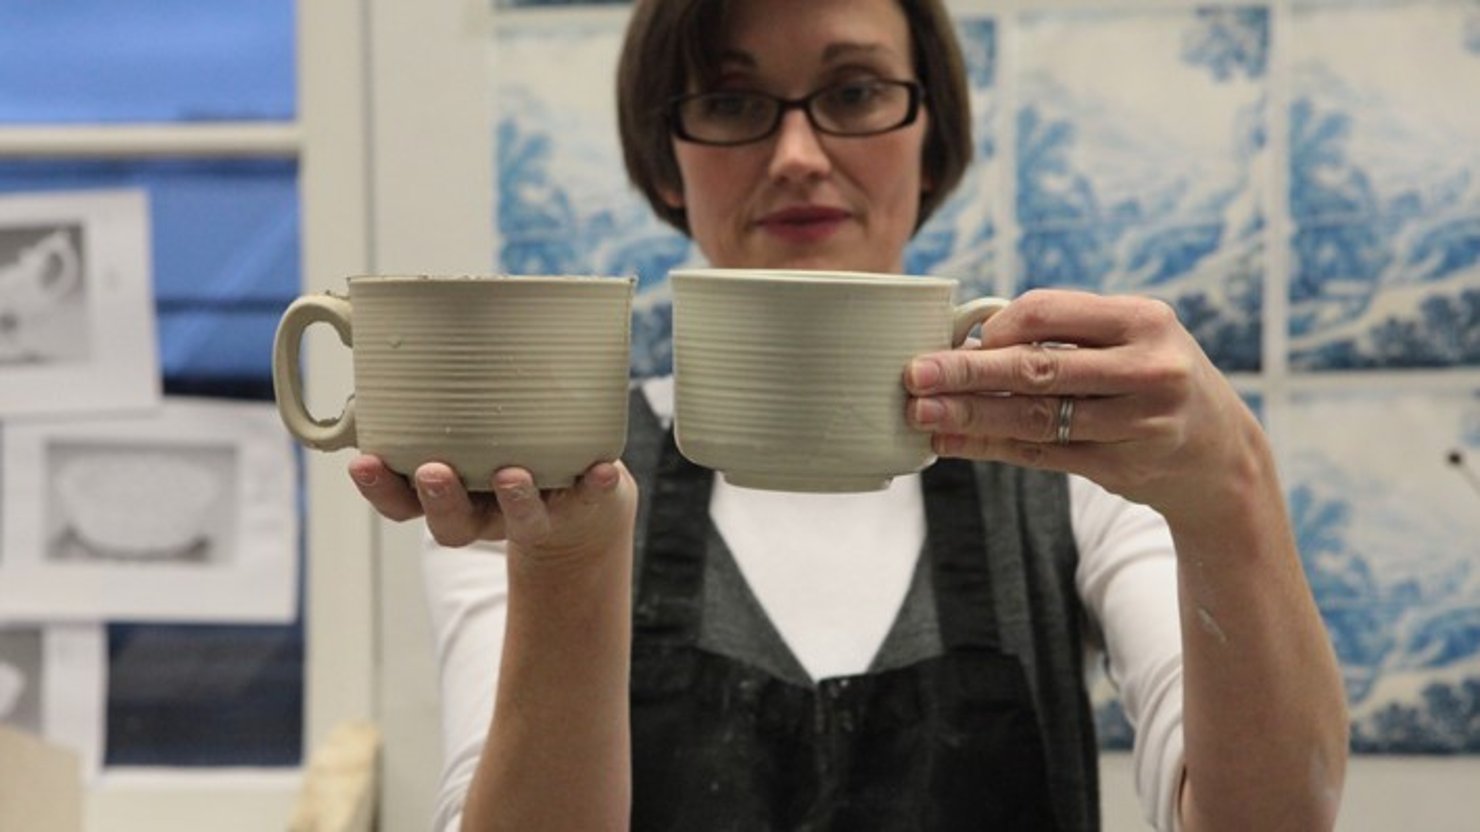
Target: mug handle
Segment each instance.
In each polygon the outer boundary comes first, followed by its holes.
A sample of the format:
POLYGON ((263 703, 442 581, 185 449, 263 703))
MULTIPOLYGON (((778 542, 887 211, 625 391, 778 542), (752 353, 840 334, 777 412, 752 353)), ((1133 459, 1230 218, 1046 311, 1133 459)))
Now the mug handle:
POLYGON ((982 323, 1006 307, 1010 301, 1004 298, 994 297, 982 297, 958 305, 954 308, 952 318, 952 347, 960 346, 966 339, 972 328, 982 323))
POLYGON ((80 257, 65 233, 57 231, 44 238, 28 251, 22 254, 22 259, 32 258, 32 262, 38 261, 41 268, 45 267, 47 258, 55 256, 60 264, 60 276, 54 284, 43 289, 49 300, 59 298, 69 292, 81 282, 82 272, 80 257))
POLYGON ((331 451, 354 445, 356 441, 354 397, 350 395, 339 417, 324 421, 316 420, 310 415, 304 402, 300 358, 302 335, 309 325, 322 322, 332 324, 345 347, 352 347, 351 304, 347 298, 325 292, 321 295, 303 296, 294 301, 284 313, 275 334, 273 357, 273 377, 275 398, 281 418, 290 432, 308 446, 321 451, 331 451))

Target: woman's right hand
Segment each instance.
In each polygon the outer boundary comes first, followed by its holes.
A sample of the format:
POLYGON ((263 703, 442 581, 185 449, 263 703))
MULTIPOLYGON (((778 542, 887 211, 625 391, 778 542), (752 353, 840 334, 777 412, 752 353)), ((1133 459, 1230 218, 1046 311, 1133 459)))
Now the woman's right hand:
POLYGON ((504 468, 494 474, 492 492, 469 493, 449 465, 434 462, 421 465, 410 480, 390 470, 377 456, 359 455, 349 463, 349 473, 362 495, 384 518, 399 522, 424 516, 433 538, 442 546, 461 547, 479 540, 505 540, 529 555, 541 557, 570 557, 607 550, 615 539, 631 538, 637 503, 637 486, 621 461, 593 463, 571 487, 542 492, 535 488, 531 473, 521 468, 504 468))

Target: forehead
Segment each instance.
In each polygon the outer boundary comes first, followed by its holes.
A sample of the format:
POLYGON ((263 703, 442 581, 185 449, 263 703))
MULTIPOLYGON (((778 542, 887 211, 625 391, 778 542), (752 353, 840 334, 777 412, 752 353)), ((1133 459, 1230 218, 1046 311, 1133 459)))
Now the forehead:
POLYGON ((865 56, 909 61, 911 53, 911 39, 908 20, 898 0, 732 0, 727 7, 719 43, 722 55, 715 57, 765 64, 818 64, 865 56))

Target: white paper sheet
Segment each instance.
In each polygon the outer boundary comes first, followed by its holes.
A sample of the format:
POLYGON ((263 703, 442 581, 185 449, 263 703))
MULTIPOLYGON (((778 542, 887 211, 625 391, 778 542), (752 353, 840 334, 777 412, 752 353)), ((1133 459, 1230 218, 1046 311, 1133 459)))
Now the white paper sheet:
POLYGON ((26 414, 57 414, 150 409, 160 402, 159 363, 152 288, 147 194, 139 189, 0 196, 0 418, 26 414))
POLYGON ((0 531, 5 535, 0 558, 0 620, 95 620, 282 623, 293 620, 297 595, 298 525, 295 468, 291 445, 272 404, 169 398, 153 413, 106 418, 11 422, 3 429, 3 488, 0 492, 0 531))
POLYGON ((100 773, 105 732, 107 659, 105 627, 92 624, 0 625, 0 722, 77 752, 84 779, 90 779, 100 773))

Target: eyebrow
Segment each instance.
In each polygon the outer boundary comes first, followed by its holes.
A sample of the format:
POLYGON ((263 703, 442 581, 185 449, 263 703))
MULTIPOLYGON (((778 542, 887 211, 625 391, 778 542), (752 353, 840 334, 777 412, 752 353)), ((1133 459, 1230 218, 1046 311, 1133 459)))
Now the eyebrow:
POLYGON ((882 44, 872 43, 846 42, 835 42, 825 48, 822 55, 824 62, 832 61, 842 57, 850 57, 856 55, 872 55, 892 52, 882 44))
MULTIPOLYGON (((882 44, 872 43, 839 41, 830 44, 823 50, 822 59, 825 64, 842 58, 893 53, 890 49, 882 44)), ((738 64, 748 68, 756 68, 757 62, 750 53, 734 49, 726 49, 719 54, 717 64, 738 64)))

